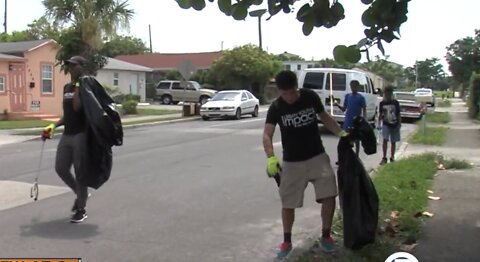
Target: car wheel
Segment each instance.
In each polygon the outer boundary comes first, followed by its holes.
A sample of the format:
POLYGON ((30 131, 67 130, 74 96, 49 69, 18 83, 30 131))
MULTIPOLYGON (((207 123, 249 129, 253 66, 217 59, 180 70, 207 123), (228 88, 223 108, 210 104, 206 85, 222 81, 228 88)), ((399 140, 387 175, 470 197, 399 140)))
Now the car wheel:
POLYGON ((199 103, 202 105, 206 103, 210 97, 206 96, 201 96, 199 100, 199 103))
POLYGON ((204 121, 208 121, 210 118, 207 116, 202 116, 202 118, 204 121))
POLYGON ((170 95, 169 95, 164 95, 161 100, 163 104, 169 105, 170 103, 171 105, 172 99, 170 95))
POLYGON ((237 108, 235 116, 235 119, 240 120, 241 118, 241 109, 239 108, 237 108))
POLYGON ((258 106, 255 106, 254 112, 252 113, 252 117, 258 117, 259 113, 259 109, 258 106))

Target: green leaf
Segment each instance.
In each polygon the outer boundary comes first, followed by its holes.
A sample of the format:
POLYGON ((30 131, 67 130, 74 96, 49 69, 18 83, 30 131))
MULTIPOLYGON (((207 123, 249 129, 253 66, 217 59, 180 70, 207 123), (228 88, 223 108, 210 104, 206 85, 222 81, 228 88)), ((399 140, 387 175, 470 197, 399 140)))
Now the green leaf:
POLYGON ((312 9, 310 5, 307 3, 301 7, 297 13, 297 20, 301 22, 305 22, 307 20, 307 16, 311 13, 312 9))
POLYGON ((206 5, 205 0, 190 0, 192 3, 193 10, 194 9, 198 11, 202 10, 206 5))
POLYGON ((277 5, 277 1, 275 0, 269 0, 268 3, 268 10, 271 16, 273 16, 280 12, 282 9, 280 5, 277 5))
POLYGON ((375 17, 373 13, 370 9, 367 9, 362 15, 361 20, 362 18, 362 22, 365 26, 370 27, 374 26, 376 22, 375 19, 375 17))
POLYGON ((240 2, 233 5, 232 6, 232 15, 235 20, 245 20, 248 14, 246 5, 242 4, 242 2, 240 2))
POLYGON ((355 45, 353 45, 348 47, 345 53, 345 60, 350 63, 356 63, 360 61, 361 57, 360 49, 355 45))
POLYGON ((380 51, 381 51, 382 55, 385 55, 385 51, 383 45, 380 40, 377 42, 377 46, 380 51))
POLYGON ((333 53, 334 57, 335 61, 336 61, 340 63, 345 63, 346 61, 346 54, 348 49, 347 46, 343 45, 338 45, 334 48, 333 53))
POLYGON ((307 19, 304 23, 302 27, 303 34, 306 36, 310 35, 313 30, 315 21, 312 19, 307 19))
POLYGON ((266 13, 268 11, 265 9, 260 9, 258 10, 252 11, 248 14, 253 17, 258 17, 266 13))
POLYGON ((229 16, 232 14, 232 7, 231 0, 218 0, 218 5, 220 10, 225 14, 229 16))
POLYGON ((188 9, 192 7, 192 5, 191 0, 176 0, 177 4, 182 8, 184 9, 188 9))

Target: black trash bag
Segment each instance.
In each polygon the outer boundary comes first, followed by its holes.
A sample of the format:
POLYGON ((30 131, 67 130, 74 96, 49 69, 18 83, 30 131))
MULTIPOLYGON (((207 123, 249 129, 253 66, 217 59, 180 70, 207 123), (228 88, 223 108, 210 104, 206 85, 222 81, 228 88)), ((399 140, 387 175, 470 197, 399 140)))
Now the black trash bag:
POLYGON ((87 138, 87 145, 85 148, 84 162, 83 160, 80 166, 79 182, 86 186, 96 189, 99 189, 105 182, 109 180, 111 173, 113 160, 111 147, 104 147, 99 144, 95 142, 96 140, 94 133, 89 127, 86 132, 87 138))
POLYGON ((122 145, 123 141, 123 130, 119 114, 115 110, 113 106, 113 99, 106 93, 104 89, 93 77, 85 76, 80 79, 80 95, 83 109, 86 119, 87 124, 86 131, 86 143, 79 172, 79 182, 89 187, 97 189, 103 185, 110 177, 112 166, 112 152, 111 147, 115 145, 122 145))
POLYGON ((355 117, 353 121, 353 127, 350 131, 350 135, 352 139, 359 140, 361 141, 361 144, 365 154, 370 155, 377 153, 377 139, 374 130, 370 124, 362 117, 355 117))
POLYGON ((374 242, 378 223, 379 199, 373 183, 359 158, 352 149, 352 137, 345 137, 340 140, 337 148, 338 152, 338 168, 337 173, 339 192, 339 196, 343 214, 344 244, 346 248, 353 249, 359 249, 366 245, 374 242))
POLYGON ((123 145, 123 129, 120 116, 114 107, 114 101, 108 94, 98 81, 94 77, 88 76, 80 77, 80 84, 81 86, 80 93, 84 112, 90 127, 94 133, 98 143, 105 147, 118 146, 123 145))

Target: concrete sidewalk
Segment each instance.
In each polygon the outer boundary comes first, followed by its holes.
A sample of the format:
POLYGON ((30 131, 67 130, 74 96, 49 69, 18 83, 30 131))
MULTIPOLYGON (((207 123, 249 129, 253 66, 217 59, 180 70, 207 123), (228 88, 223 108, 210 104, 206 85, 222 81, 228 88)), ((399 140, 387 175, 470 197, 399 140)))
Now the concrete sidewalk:
POLYGON ((439 172, 434 181, 433 190, 436 196, 442 197, 441 201, 430 201, 428 211, 433 213, 434 217, 427 221, 423 230, 423 234, 414 253, 419 261, 480 261, 480 207, 479 203, 480 199, 480 167, 480 126, 467 118, 467 113, 458 106, 454 105, 450 111, 453 121, 448 124, 447 142, 441 147, 433 147, 410 145, 407 150, 407 155, 428 151, 439 152, 448 157, 466 160, 474 164, 474 169, 456 171, 448 170, 439 172))

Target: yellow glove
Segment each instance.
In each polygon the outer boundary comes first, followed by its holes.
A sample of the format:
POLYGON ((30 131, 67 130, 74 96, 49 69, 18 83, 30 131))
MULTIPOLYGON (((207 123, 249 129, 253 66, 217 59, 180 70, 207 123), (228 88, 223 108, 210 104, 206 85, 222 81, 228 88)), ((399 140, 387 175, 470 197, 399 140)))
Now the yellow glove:
POLYGON ((341 138, 344 137, 348 136, 348 133, 344 130, 342 130, 336 135, 341 138))
POLYGON ((275 175, 280 172, 280 164, 278 159, 276 156, 272 156, 267 159, 267 173, 269 177, 273 177, 275 175))
POLYGON ((44 129, 41 136, 42 140, 51 139, 53 136, 55 129, 55 125, 53 122, 46 127, 44 129))

